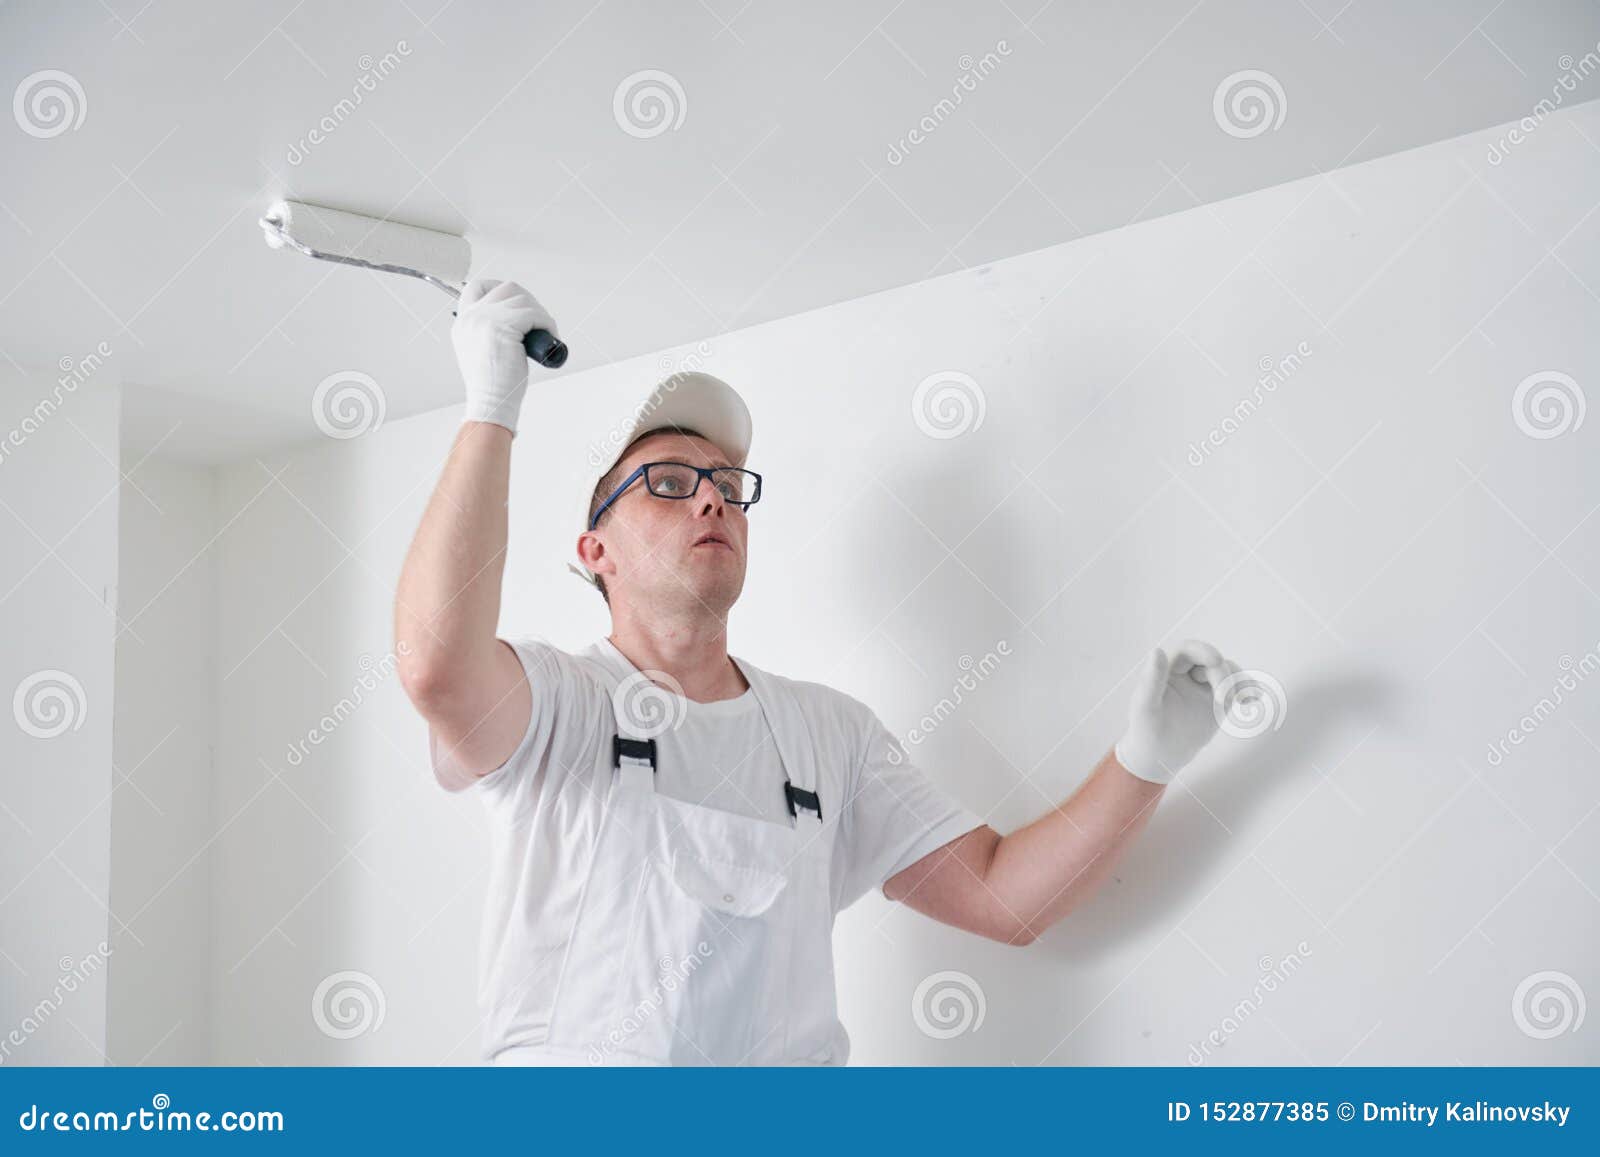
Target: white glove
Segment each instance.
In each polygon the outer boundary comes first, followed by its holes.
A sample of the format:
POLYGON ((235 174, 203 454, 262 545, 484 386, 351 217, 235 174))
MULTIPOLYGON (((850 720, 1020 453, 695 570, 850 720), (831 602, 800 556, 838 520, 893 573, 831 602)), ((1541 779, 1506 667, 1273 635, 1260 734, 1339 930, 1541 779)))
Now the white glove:
POLYGON ((1128 729, 1114 747, 1116 761, 1137 777, 1159 784, 1169 783, 1218 731, 1223 709, 1218 690, 1225 679, 1239 671, 1238 665, 1223 659, 1214 646, 1198 640, 1185 640, 1170 660, 1158 647, 1142 669, 1130 708, 1128 729))
POLYGON ((522 341, 526 333, 539 327, 557 336, 555 320, 532 295, 515 282, 480 279, 467 283, 460 296, 451 338, 467 395, 464 420, 496 423, 514 431, 528 380, 528 357, 522 341))

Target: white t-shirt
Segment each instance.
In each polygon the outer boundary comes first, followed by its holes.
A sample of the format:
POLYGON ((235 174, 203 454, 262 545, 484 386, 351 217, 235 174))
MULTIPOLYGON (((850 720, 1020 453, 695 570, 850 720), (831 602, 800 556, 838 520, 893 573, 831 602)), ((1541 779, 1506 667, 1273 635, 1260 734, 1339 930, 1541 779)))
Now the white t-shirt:
MULTIPOLYGON (((490 821, 491 863, 480 942, 479 981, 485 1060, 504 1047, 541 1044, 547 1035, 551 1002, 595 847, 608 784, 596 777, 617 727, 610 692, 591 664, 606 665, 620 682, 637 668, 605 637, 575 656, 535 638, 508 639, 524 666, 534 703, 528 729, 507 762, 470 785, 483 798, 490 821)), ((985 822, 905 759, 889 761, 894 739, 870 708, 847 694, 815 683, 796 682, 800 701, 819 740, 819 758, 848 758, 852 769, 850 790, 842 804, 832 872, 835 914, 906 867, 985 822)), ((687 802, 789 825, 781 762, 753 689, 711 704, 684 699, 680 724, 655 737, 658 751, 656 791, 687 802)), ((438 775, 444 762, 430 734, 430 753, 438 775)))

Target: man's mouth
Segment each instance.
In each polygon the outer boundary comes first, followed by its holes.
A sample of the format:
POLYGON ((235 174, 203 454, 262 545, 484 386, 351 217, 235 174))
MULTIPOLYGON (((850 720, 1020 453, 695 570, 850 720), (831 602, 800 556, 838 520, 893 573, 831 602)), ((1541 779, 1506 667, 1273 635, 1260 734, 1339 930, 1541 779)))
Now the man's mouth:
POLYGON ((717 545, 731 550, 731 545, 724 536, 713 532, 708 532, 696 540, 693 546, 697 547, 709 545, 717 545))

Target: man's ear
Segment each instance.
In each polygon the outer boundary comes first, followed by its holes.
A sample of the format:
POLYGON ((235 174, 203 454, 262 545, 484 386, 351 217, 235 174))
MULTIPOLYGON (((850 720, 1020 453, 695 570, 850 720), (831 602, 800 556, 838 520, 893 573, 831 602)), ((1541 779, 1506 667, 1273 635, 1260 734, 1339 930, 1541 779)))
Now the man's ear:
POLYGON ((586 531, 581 534, 576 544, 578 556, 592 574, 599 575, 603 573, 600 563, 605 557, 604 543, 596 531, 586 531))

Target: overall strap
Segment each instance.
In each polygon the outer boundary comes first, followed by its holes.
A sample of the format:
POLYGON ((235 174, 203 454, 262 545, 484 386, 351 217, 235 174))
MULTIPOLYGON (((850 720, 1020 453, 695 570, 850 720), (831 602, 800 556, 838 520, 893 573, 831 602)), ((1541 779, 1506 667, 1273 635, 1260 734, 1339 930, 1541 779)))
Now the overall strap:
POLYGON ((657 745, 654 735, 648 734, 629 719, 626 703, 630 692, 637 694, 642 691, 641 676, 635 675, 625 685, 616 675, 605 660, 597 659, 591 663, 606 690, 616 730, 607 749, 608 764, 612 774, 611 783, 637 791, 654 792, 657 766, 657 745))
POLYGON ((831 818, 840 801, 821 798, 816 746, 798 697, 785 680, 768 674, 746 660, 734 658, 750 683, 770 729, 786 778, 783 789, 787 808, 797 827, 818 827, 831 818))

